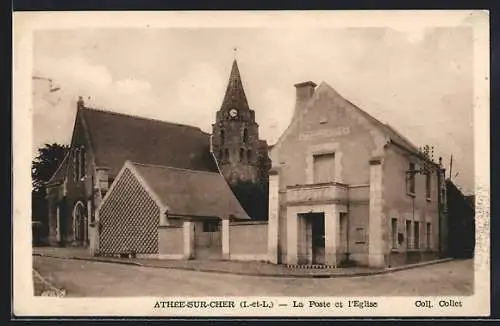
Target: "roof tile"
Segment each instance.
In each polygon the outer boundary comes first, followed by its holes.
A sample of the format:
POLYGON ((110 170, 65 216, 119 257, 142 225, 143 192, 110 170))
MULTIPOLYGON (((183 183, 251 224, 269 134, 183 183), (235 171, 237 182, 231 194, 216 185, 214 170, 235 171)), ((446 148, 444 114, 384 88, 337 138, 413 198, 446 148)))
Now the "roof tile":
POLYGON ((232 216, 239 219, 250 219, 236 198, 223 176, 217 173, 176 168, 172 167, 135 163, 131 163, 134 169, 141 175, 153 192, 157 195, 164 205, 169 208, 169 213, 181 215, 207 217, 217 217, 232 216))

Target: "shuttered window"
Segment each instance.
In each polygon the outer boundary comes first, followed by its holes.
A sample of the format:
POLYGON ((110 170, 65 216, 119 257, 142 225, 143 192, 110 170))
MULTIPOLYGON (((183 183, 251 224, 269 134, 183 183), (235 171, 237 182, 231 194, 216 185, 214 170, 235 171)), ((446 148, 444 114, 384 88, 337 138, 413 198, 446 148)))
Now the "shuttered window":
POLYGON ((314 183, 323 183, 335 181, 335 153, 329 153, 327 154, 321 154, 313 156, 313 163, 314 183))

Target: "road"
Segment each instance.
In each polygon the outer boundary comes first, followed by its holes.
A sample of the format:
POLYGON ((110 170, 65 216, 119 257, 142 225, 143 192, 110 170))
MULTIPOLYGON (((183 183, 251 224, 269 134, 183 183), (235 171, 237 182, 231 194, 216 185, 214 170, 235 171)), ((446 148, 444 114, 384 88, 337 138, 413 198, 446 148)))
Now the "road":
POLYGON ((66 289, 68 297, 110 297, 133 296, 352 296, 417 296, 440 295, 472 295, 473 283, 473 260, 454 261, 405 270, 387 274, 370 276, 333 278, 325 279, 264 277, 236 275, 141 267, 137 266, 43 257, 34 257, 34 268, 55 285, 66 289))

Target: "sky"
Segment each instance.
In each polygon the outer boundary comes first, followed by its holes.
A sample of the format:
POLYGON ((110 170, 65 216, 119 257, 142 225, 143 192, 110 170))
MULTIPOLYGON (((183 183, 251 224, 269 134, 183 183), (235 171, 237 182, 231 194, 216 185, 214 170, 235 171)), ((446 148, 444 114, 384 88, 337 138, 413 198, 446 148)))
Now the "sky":
POLYGON ((55 142, 69 144, 73 127, 78 96, 83 96, 88 106, 197 126, 209 133, 223 98, 233 59, 237 58, 246 94, 251 108, 255 110, 261 138, 273 145, 290 122, 295 104, 295 83, 310 80, 318 84, 326 82, 347 99, 378 119, 393 126, 418 146, 427 144, 435 146, 435 157, 442 156, 446 169, 453 154, 453 179, 464 192, 471 193, 474 189, 473 114, 473 54, 472 29, 464 27, 418 28, 406 30, 375 27, 371 28, 197 28, 74 29, 37 31, 34 35, 33 75, 42 78, 34 80, 33 113, 33 157, 42 144, 55 142))

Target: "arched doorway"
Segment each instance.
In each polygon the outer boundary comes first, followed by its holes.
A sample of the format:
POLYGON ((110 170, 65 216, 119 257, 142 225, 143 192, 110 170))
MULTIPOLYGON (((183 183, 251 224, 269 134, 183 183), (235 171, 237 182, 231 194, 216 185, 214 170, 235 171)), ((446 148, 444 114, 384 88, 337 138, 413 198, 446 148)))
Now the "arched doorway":
POLYGON ((84 204, 80 200, 75 205, 73 211, 73 240, 76 245, 80 245, 85 246, 87 243, 87 210, 84 204))

